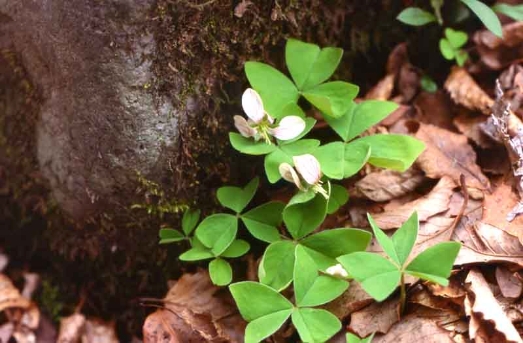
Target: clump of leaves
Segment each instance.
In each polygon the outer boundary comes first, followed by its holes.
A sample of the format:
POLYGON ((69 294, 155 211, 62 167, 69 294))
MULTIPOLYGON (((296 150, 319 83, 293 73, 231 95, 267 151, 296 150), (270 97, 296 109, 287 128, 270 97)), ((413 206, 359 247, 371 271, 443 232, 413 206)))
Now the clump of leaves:
POLYGON ((379 301, 386 299, 399 285, 401 289, 401 304, 403 309, 405 302, 405 285, 404 278, 406 274, 445 286, 447 285, 453 264, 460 249, 460 244, 456 242, 445 242, 437 244, 425 250, 409 262, 409 257, 417 238, 419 224, 417 215, 415 212, 390 238, 379 228, 369 214, 368 218, 377 241, 387 256, 386 258, 375 253, 363 252, 358 252, 339 257, 338 260, 352 277, 359 282, 368 294, 379 301))
MULTIPOLYGON (((231 266, 227 259, 241 256, 248 252, 250 245, 247 241, 237 238, 238 230, 243 229, 256 239, 268 244, 260 261, 258 272, 258 282, 246 281, 231 284, 229 288, 244 319, 248 321, 244 342, 257 342, 272 335, 290 318, 303 342, 324 342, 341 329, 341 323, 332 313, 319 307, 339 297, 349 286, 349 279, 359 280, 360 274, 346 272, 354 267, 345 260, 359 256, 369 265, 369 271, 380 276, 380 265, 371 265, 376 258, 385 259, 377 255, 364 253, 371 239, 370 232, 354 228, 333 228, 314 233, 323 223, 327 215, 335 212, 348 201, 347 189, 332 182, 353 176, 367 163, 379 167, 402 171, 408 169, 424 148, 423 143, 407 135, 381 134, 359 137, 365 131, 383 119, 398 107, 395 103, 384 101, 366 101, 354 103, 359 87, 344 81, 328 81, 338 66, 343 50, 335 48, 325 48, 291 39, 286 44, 285 56, 291 79, 268 64, 257 62, 246 62, 245 70, 252 87, 244 91, 242 105, 247 118, 235 115, 234 120, 238 133, 232 131, 229 135, 232 146, 244 154, 264 156, 265 173, 270 184, 283 179, 296 185, 296 194, 286 203, 272 201, 249 209, 259 183, 259 178, 252 179, 244 188, 225 186, 218 189, 217 198, 221 205, 233 213, 215 213, 200 221, 199 211, 187 211, 182 218, 182 230, 160 229, 160 243, 185 242, 191 247, 179 256, 182 261, 210 260, 209 271, 213 283, 222 286, 229 284, 233 278, 231 266), (307 116, 297 103, 300 97, 305 98, 325 119, 339 139, 325 144, 315 139, 305 138, 316 122, 314 118, 307 116), (292 285, 294 297, 292 301, 280 293, 292 285), (338 262, 344 263, 344 270, 338 262)), ((405 272, 444 277, 447 272, 437 273, 431 269, 415 268, 410 263, 407 269, 398 263, 394 276, 405 272)), ((387 289, 369 293, 381 301, 399 285, 396 280, 394 287, 390 281, 387 289)), ((417 231, 408 230, 408 236, 401 233, 397 235, 410 241, 416 240, 417 231)))
MULTIPOLYGON (((469 38, 466 32, 450 28, 444 26, 444 20, 441 14, 441 9, 444 4, 444 0, 431 0, 432 12, 426 10, 418 7, 409 7, 400 12, 396 19, 406 24, 413 26, 423 26, 433 23, 437 23, 444 28, 442 37, 439 42, 439 48, 443 57, 448 60, 455 60, 459 66, 463 66, 468 59, 469 55, 464 48, 469 38)), ((507 15, 516 20, 522 20, 523 16, 523 7, 520 5, 496 4, 491 8, 480 1, 476 0, 459 0, 464 5, 478 17, 488 30, 489 30, 497 36, 502 38, 502 26, 494 11, 507 15)), ((436 85, 426 74, 421 85, 427 91, 434 92, 436 85)))

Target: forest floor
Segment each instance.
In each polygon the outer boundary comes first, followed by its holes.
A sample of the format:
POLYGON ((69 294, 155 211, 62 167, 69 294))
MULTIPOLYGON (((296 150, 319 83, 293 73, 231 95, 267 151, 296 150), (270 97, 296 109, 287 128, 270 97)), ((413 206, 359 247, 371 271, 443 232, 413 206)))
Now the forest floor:
MULTIPOLYGON (((523 164, 523 101, 523 22, 504 25, 504 41, 485 31, 475 32, 470 50, 475 58, 463 67, 452 67, 448 75, 437 77, 444 80, 438 90, 423 86, 423 71, 410 62, 407 44, 400 44, 391 52, 384 77, 360 99, 391 100, 401 106, 367 133, 396 133, 410 135, 424 142, 426 149, 411 168, 403 173, 366 166, 359 174, 344 182, 351 200, 337 212, 328 217, 322 228, 345 227, 369 228, 366 213, 371 214, 381 228, 390 232, 399 227, 416 209, 420 220, 419 237, 413 250, 418 251, 440 242, 456 241, 462 244, 447 287, 414 281, 408 288, 406 311, 400 316, 400 298, 396 293, 383 302, 376 302, 355 283, 338 299, 327 306, 344 324, 342 331, 331 342, 344 342, 345 331, 364 337, 376 332, 373 342, 419 342, 423 338, 427 342, 521 342, 523 331, 523 179, 519 164, 523 164)), ((212 285, 205 271, 184 274, 171 288, 165 299, 143 299, 147 306, 160 308, 149 316, 144 327, 145 342, 169 336, 169 342, 185 341, 181 337, 198 332, 200 342, 241 342, 245 324, 237 312, 228 293, 212 285)), ((5 323, 0 328, 0 342, 32 342, 50 342, 57 334, 60 342, 118 342, 114 323, 82 315, 82 299, 73 315, 61 319, 60 327, 56 328, 39 310, 40 303, 31 301, 38 284, 38 275, 28 272, 23 275, 25 285, 14 284, 8 276, 0 274, 0 311, 5 312, 5 323)), ((256 275, 257 256, 249 254, 241 261, 247 268, 246 275, 256 275)), ((295 333, 291 326, 278 331, 271 342, 287 342, 295 333)), ((292 189, 268 189, 271 199, 289 199, 292 189)), ((313 134, 325 135, 326 125, 318 114, 313 134)), ((8 263, 9 256, 0 255, 0 270, 8 263)), ((371 250, 380 251, 376 244, 371 244, 371 250)))

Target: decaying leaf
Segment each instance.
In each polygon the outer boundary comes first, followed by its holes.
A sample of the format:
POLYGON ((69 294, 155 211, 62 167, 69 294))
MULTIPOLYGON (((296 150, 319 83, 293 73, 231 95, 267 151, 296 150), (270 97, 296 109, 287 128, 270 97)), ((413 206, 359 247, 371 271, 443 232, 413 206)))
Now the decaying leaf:
POLYGON ((352 313, 361 309, 371 304, 375 300, 369 295, 368 295, 358 282, 351 281, 349 288, 339 297, 333 301, 323 306, 323 308, 329 311, 335 315, 342 320, 352 313))
POLYGON ((458 104, 472 110, 477 110, 486 115, 490 115, 490 109, 494 102, 477 84, 464 68, 454 66, 445 83, 445 88, 449 93, 452 99, 458 104))
POLYGON ((514 263, 523 266, 523 247, 519 241, 504 231, 488 224, 479 221, 468 225, 459 225, 455 230, 452 239, 463 244, 454 265, 486 263, 503 262, 514 263))
POLYGON ((361 337, 366 337, 374 332, 387 333, 394 323, 398 322, 400 318, 399 311, 399 298, 395 297, 387 300, 381 303, 376 302, 356 312, 352 313, 349 329, 357 334, 361 337))
POLYGON ((27 298, 22 297, 19 291, 13 284, 9 278, 5 274, 0 274, 0 312, 8 308, 19 308, 26 309, 30 306, 30 302, 27 298))
POLYGON ((383 100, 387 100, 391 97, 394 86, 395 78, 394 74, 389 74, 381 80, 365 95, 365 99, 383 100))
POLYGON ((521 277, 518 273, 511 271, 505 266, 497 266, 495 274, 497 283, 503 296, 507 298, 518 298, 521 294, 523 289, 523 285, 521 277))
POLYGON ((386 335, 379 335, 374 338, 372 342, 375 343, 414 343, 425 342, 454 343, 449 334, 449 332, 437 325, 435 321, 429 318, 416 316, 415 313, 404 317, 398 323, 394 325, 386 335))
POLYGON ((496 180, 494 184, 494 189, 492 193, 485 193, 484 208, 482 221, 498 228, 517 238, 523 243, 523 216, 518 216, 512 221, 507 221, 507 216, 518 203, 519 202, 519 198, 509 180, 496 180))
POLYGON ((227 294, 218 294, 219 288, 212 284, 207 272, 201 271, 194 274, 184 274, 169 291, 164 300, 165 308, 157 311, 147 317, 143 327, 144 343, 151 342, 157 342, 160 338, 165 339, 169 342, 183 342, 190 340, 196 342, 242 342, 245 323, 239 314, 232 301, 227 294))
POLYGON ((85 324, 85 330, 82 338, 82 342, 97 343, 118 343, 119 341, 116 335, 115 326, 115 322, 105 322, 99 319, 88 319, 85 324))
MULTIPOLYGON (((454 102, 467 108, 467 109, 479 111, 486 115, 491 115, 491 108, 495 101, 483 91, 475 81, 467 72, 464 68, 454 67, 453 68, 445 83, 445 88, 449 93, 454 102)), ((509 120, 509 125, 508 129, 510 134, 513 135, 517 132, 518 127, 522 124, 521 120, 513 113, 510 113, 509 120)), ((488 122, 482 126, 482 130, 487 134, 493 135, 490 132, 488 122)))
POLYGON ((417 163, 427 176, 433 178, 440 178, 444 176, 449 176, 458 184, 462 173, 467 181, 467 186, 478 189, 483 190, 490 188, 490 182, 476 163, 476 153, 468 143, 466 137, 432 125, 421 125, 415 136, 426 144, 426 148, 422 154, 418 158, 417 163))
POLYGON ((85 316, 79 313, 76 313, 70 316, 62 318, 60 322, 60 327, 57 342, 60 343, 71 343, 79 341, 83 333, 86 320, 85 316))
POLYGON ((487 30, 483 30, 478 32, 474 35, 473 39, 476 44, 477 50, 484 65, 493 70, 499 70, 511 64, 513 61, 520 60, 523 55, 523 22, 519 21, 503 26, 503 39, 494 35, 494 34, 487 30))
POLYGON ((453 276, 449 279, 449 283, 446 287, 438 284, 433 283, 429 283, 427 286, 431 293, 436 296, 454 299, 460 298, 464 298, 466 293, 461 280, 453 276))
POLYGON ((462 133, 474 142, 479 146, 483 148, 489 148, 494 146, 494 141, 487 135, 483 131, 480 126, 482 124, 488 119, 484 116, 473 115, 469 112, 462 112, 456 117, 453 122, 460 132, 462 133))
POLYGON ((438 90, 436 93, 422 92, 415 98, 414 105, 417 110, 417 114, 416 119, 426 124, 430 124, 450 130, 453 129, 453 121, 454 111, 452 102, 448 97, 443 90, 438 90))
MULTIPOLYGON (((489 322, 494 325, 495 330, 496 330, 504 336, 507 342, 523 342, 520 336, 512 323, 505 314, 493 294, 487 282, 481 273, 481 272, 476 269, 471 269, 466 280, 468 287, 467 298, 471 306, 471 314, 479 320, 489 322)), ((471 339, 475 337, 476 327, 474 330, 470 330, 471 339)))
POLYGON ((417 168, 411 168, 402 173, 390 170, 381 170, 368 174, 362 179, 358 181, 355 185, 358 191, 362 193, 366 197, 371 200, 380 202, 390 200, 404 195, 415 190, 425 179, 423 174, 417 168))
POLYGON ((10 322, 8 322, 0 326, 0 342, 9 342, 9 340, 13 334, 14 330, 14 324, 10 322))
POLYGON ((375 220, 379 227, 385 230, 399 227, 409 218, 413 211, 417 211, 420 222, 426 221, 429 217, 448 210, 451 196, 456 185, 452 179, 448 177, 443 177, 433 189, 430 193, 420 198, 393 208, 390 206, 385 206, 385 211, 382 213, 372 214, 373 219, 375 220))

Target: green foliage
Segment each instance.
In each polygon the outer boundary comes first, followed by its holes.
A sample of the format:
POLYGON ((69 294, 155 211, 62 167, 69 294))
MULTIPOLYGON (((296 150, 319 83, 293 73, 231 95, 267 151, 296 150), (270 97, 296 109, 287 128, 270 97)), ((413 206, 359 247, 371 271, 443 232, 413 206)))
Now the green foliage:
POLYGON ((523 21, 523 4, 517 5, 513 5, 502 3, 496 3, 492 8, 495 12, 503 14, 517 21, 523 21))
POLYGON ((438 87, 435 81, 429 76, 425 74, 424 74, 421 79, 420 83, 423 90, 430 93, 435 93, 438 89, 438 87))
POLYGON ((408 259, 417 238, 418 224, 417 214, 415 212, 390 238, 377 225, 369 214, 368 218, 377 241, 387 256, 386 258, 379 255, 366 252, 357 252, 339 257, 338 260, 353 278, 360 283, 367 293, 379 301, 386 299, 400 284, 404 288, 403 275, 408 274, 416 277, 447 286, 453 263, 460 249, 460 244, 456 242, 446 242, 435 245, 422 252, 408 264, 408 259))
POLYGON ((469 57, 467 52, 460 48, 465 45, 468 39, 468 35, 462 31, 456 31, 448 27, 445 31, 445 37, 440 39, 440 51, 446 60, 456 60, 456 62, 459 66, 463 66, 466 61, 469 57))
POLYGON ((436 16, 431 13, 420 8, 414 7, 410 7, 403 10, 397 17, 398 20, 408 25, 417 26, 422 26, 432 22, 437 22, 436 16))
POLYGON ((179 242, 190 246, 179 258, 184 261, 209 260, 209 274, 213 283, 220 286, 228 286, 241 314, 248 322, 244 342, 258 342, 270 336, 290 319, 303 342, 325 342, 340 330, 342 324, 332 313, 319 308, 340 296, 349 287, 348 274, 363 285, 367 292, 378 299, 384 299, 399 285, 403 272, 443 284, 457 252, 453 245, 439 245, 422 253, 403 269, 417 234, 417 220, 414 216, 390 240, 381 230, 374 228, 377 239, 391 257, 387 259, 365 251, 371 240, 370 232, 351 228, 336 228, 319 230, 328 214, 334 213, 349 200, 346 187, 330 183, 333 179, 342 180, 354 175, 367 163, 380 167, 403 171, 409 168, 424 148, 423 143, 410 136, 394 135, 374 135, 359 137, 368 129, 382 120, 398 107, 395 103, 384 101, 366 101, 354 103, 359 87, 343 81, 328 81, 341 61, 342 49, 325 48, 291 39, 287 42, 285 56, 291 79, 269 65, 258 62, 246 62, 245 71, 252 88, 245 92, 241 102, 250 120, 235 117, 235 124, 241 134, 231 132, 229 136, 232 146, 240 152, 251 155, 264 155, 264 169, 269 183, 276 183, 282 178, 296 185, 297 191, 287 203, 271 201, 253 208, 249 206, 259 185, 259 179, 255 178, 243 187, 225 186, 217 190, 218 203, 233 213, 213 213, 201 220, 199 211, 189 210, 183 215, 181 231, 164 227, 159 231, 161 243, 179 242), (233 282, 233 271, 228 259, 241 257, 250 250, 249 241, 237 238, 241 229, 260 241, 268 243, 258 266, 258 282, 233 282), (323 114, 332 131, 341 138, 323 145, 319 140, 306 138, 316 121, 306 115, 297 103, 301 95, 323 114), (450 256, 444 263, 434 265, 429 260, 442 250, 450 256), (292 285, 294 304, 280 293, 292 285))
POLYGON ((488 30, 489 30, 497 36, 501 38, 503 34, 501 24, 497 16, 492 9, 480 1, 476 0, 461 0, 461 2, 468 6, 471 11, 478 17, 488 30))
MULTIPOLYGON (((492 9, 480 1, 476 0, 459 0, 464 4, 479 18, 486 28, 499 37, 502 37, 502 29, 501 24, 494 11, 505 14, 517 20, 522 20, 523 16, 523 7, 500 4, 495 5, 492 9)), ((467 43, 468 36, 465 32, 459 31, 455 31, 450 28, 446 28, 444 32, 445 36, 440 39, 439 44, 440 51, 443 57, 448 60, 455 60, 459 66, 463 66, 469 57, 467 52, 461 48, 467 43)), ((441 15, 441 8, 444 2, 443 0, 431 0, 431 5, 434 11, 434 14, 417 7, 410 7, 403 10, 397 17, 398 20, 408 25, 417 26, 423 26, 437 21, 439 25, 443 25, 443 19, 441 15)), ((420 81, 423 89, 430 92, 434 92, 437 88, 436 84, 426 77, 420 81)))
POLYGON ((347 343, 371 343, 374 336, 374 333, 369 336, 365 338, 360 338, 357 336, 351 333, 347 333, 346 335, 346 339, 347 343))

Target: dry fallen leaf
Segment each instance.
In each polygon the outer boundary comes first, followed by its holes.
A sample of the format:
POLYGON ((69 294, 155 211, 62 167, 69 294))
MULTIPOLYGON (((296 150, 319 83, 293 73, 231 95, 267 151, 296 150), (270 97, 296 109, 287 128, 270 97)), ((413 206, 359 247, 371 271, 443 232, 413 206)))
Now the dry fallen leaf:
POLYGON ((514 263, 523 266, 523 247, 519 241, 504 231, 487 224, 478 221, 468 225, 458 225, 454 232, 452 239, 462 243, 462 246, 454 265, 502 262, 514 263))
POLYGON ((519 197, 513 189, 510 181, 500 180, 495 180, 493 186, 493 193, 485 193, 484 209, 482 222, 489 224, 503 230, 523 242, 523 216, 517 216, 511 222, 507 221, 507 214, 509 214, 519 201, 519 197))
POLYGON ((440 178, 444 176, 449 176, 458 184, 462 173, 466 178, 468 187, 476 188, 481 190, 490 189, 490 184, 488 178, 484 175, 479 167, 476 163, 476 153, 468 143, 466 137, 432 125, 421 125, 415 136, 426 144, 426 148, 422 154, 418 158, 417 163, 429 178, 440 178))
POLYGON ((453 122, 454 110, 452 102, 442 90, 438 90, 436 93, 422 92, 415 98, 414 106, 418 109, 416 119, 426 124, 430 124, 450 130, 453 130, 453 122))
POLYGON ((482 63, 492 70, 499 70, 522 58, 523 54, 523 21, 517 21, 503 26, 503 38, 498 37, 489 31, 485 30, 479 31, 474 35, 473 39, 476 44, 477 50, 480 56, 482 63))
POLYGON ((246 324, 240 316, 229 295, 225 294, 218 295, 219 288, 211 284, 207 271, 200 271, 194 274, 184 274, 169 291, 164 300, 165 308, 157 311, 148 316, 143 326, 144 342, 156 342, 160 339, 169 339, 168 342, 183 342, 191 340, 195 342, 242 342, 244 329, 246 324))
POLYGON ((495 274, 497 283, 503 296, 507 298, 517 298, 521 295, 523 288, 521 277, 517 273, 510 271, 507 267, 503 266, 497 266, 495 274))
POLYGON ((116 335, 114 322, 105 322, 99 319, 88 319, 85 324, 85 331, 82 338, 82 342, 91 343, 118 343, 119 341, 116 335))
POLYGON ((359 282, 351 281, 349 288, 339 297, 333 301, 323 306, 323 308, 329 311, 335 315, 341 320, 345 319, 348 315, 365 307, 371 304, 375 300, 366 293, 359 282))
MULTIPOLYGON (((491 115, 491 108, 495 101, 483 91, 475 81, 467 72, 465 69, 458 67, 454 67, 452 70, 445 83, 445 88, 449 93, 454 102, 471 110, 477 110, 486 115, 491 115)), ((512 135, 516 135, 518 126, 523 124, 519 118, 514 113, 510 113, 509 122, 509 133, 512 135)), ((493 129, 490 129, 487 120, 481 127, 484 132, 488 135, 493 129)))
POLYGON ((429 217, 448 210, 451 196, 456 185, 452 179, 448 177, 443 177, 433 189, 431 192, 424 196, 411 202, 406 203, 393 208, 390 206, 385 206, 385 211, 381 213, 372 214, 372 216, 380 228, 386 230, 400 227, 410 216, 415 211, 417 211, 420 222, 426 221, 429 217))
POLYGON ((400 318, 399 313, 399 298, 395 297, 387 300, 381 303, 376 302, 356 312, 352 313, 349 328, 349 330, 361 337, 366 337, 374 332, 387 333, 393 324, 399 321, 400 318))
MULTIPOLYGON (((478 319, 492 323, 497 331, 505 336, 507 342, 515 342, 519 343, 523 341, 511 321, 508 319, 503 310, 495 298, 487 282, 481 273, 481 272, 476 269, 471 269, 467 277, 466 282, 468 285, 467 298, 471 305, 471 311, 478 319)), ((471 331, 471 338, 475 337, 471 331)))
POLYGON ((12 308, 14 307, 19 308, 26 309, 30 306, 30 302, 27 298, 22 297, 18 289, 14 287, 14 286, 10 279, 4 274, 0 274, 0 312, 8 308, 12 308))
POLYGON ((367 175, 356 183, 355 186, 359 192, 369 199, 378 202, 387 201, 404 195, 415 190, 425 179, 423 174, 417 168, 411 168, 402 173, 390 170, 380 170, 367 175))
POLYGON ((494 102, 477 84, 464 68, 454 66, 445 83, 444 87, 449 93, 454 102, 467 108, 473 110, 477 110, 489 116, 490 112, 490 109, 494 102))
POLYGON ((395 77, 394 74, 389 74, 381 80, 365 95, 365 99, 383 100, 387 100, 391 97, 394 86, 395 77))
POLYGON ((84 315, 77 313, 70 316, 62 318, 60 322, 60 327, 57 342, 60 343, 71 343, 78 342, 82 336, 86 319, 84 315))
POLYGON ((487 135, 483 131, 480 126, 483 123, 488 119, 484 116, 473 115, 469 112, 464 112, 464 111, 455 118, 453 122, 460 132, 466 136, 479 146, 483 148, 489 148, 494 146, 494 141, 487 135))
POLYGON ((386 335, 378 335, 371 341, 374 343, 417 343, 421 342, 454 343, 447 331, 437 325, 432 319, 421 317, 412 314, 404 317, 395 325, 394 325, 386 335))

